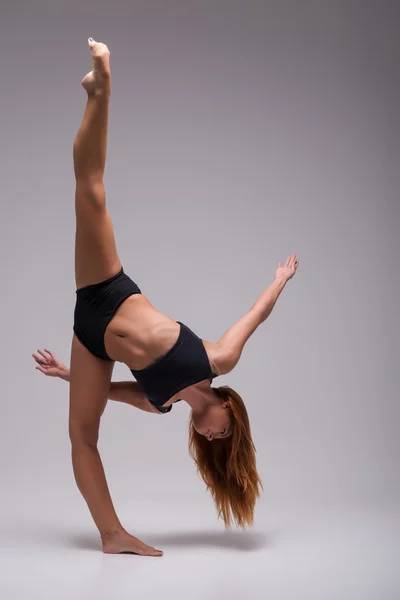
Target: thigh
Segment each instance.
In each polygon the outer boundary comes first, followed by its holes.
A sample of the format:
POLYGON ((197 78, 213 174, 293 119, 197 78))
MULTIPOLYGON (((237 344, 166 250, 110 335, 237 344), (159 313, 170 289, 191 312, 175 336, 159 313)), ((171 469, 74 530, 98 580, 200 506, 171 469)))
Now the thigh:
POLYGON ((101 416, 104 411, 109 395, 111 379, 114 366, 114 361, 105 361, 94 356, 84 347, 74 334, 72 342, 70 376, 70 403, 69 412, 70 434, 76 437, 90 436, 97 433, 101 416))
POLYGON ((121 268, 121 263, 117 252, 114 231, 112 221, 106 207, 104 187, 102 183, 92 184, 77 185, 75 202, 76 210, 75 263, 76 288, 79 288, 106 280, 116 274, 121 268))

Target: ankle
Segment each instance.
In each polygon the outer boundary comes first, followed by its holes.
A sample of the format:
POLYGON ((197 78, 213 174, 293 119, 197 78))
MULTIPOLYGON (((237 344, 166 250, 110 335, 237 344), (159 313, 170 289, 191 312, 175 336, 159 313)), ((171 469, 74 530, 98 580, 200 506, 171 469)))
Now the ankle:
POLYGON ((121 526, 112 530, 104 531, 105 532, 100 532, 100 536, 103 543, 113 539, 114 538, 119 534, 125 531, 123 527, 121 526))
POLYGON ((107 101, 108 101, 111 95, 111 89, 106 87, 96 87, 95 89, 88 91, 87 92, 88 98, 101 98, 107 101))

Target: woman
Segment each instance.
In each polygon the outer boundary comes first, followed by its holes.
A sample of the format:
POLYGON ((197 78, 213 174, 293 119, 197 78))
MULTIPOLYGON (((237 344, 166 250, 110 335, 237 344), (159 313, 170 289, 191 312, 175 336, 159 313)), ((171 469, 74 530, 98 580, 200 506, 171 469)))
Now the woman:
POLYGON ((216 344, 202 340, 185 325, 159 312, 142 293, 137 284, 124 273, 116 248, 112 223, 106 207, 103 173, 105 169, 109 103, 111 91, 111 79, 108 47, 89 38, 89 45, 92 54, 93 70, 81 81, 88 97, 83 120, 74 142, 74 167, 76 182, 75 207, 76 217, 75 264, 77 296, 75 309, 70 371, 48 351, 33 355, 43 373, 58 376, 70 382, 69 436, 71 441, 74 475, 100 533, 104 553, 133 553, 142 555, 161 556, 162 552, 147 545, 124 530, 118 518, 111 499, 97 445, 100 419, 109 398, 128 403, 141 409, 159 414, 170 412, 174 401, 185 400, 191 408, 189 447, 200 473, 213 496, 218 512, 228 528, 232 519, 241 527, 252 524, 256 499, 260 493, 261 481, 256 470, 254 449, 246 409, 240 396, 228 386, 210 387, 213 378, 231 371, 239 360, 244 344, 260 324, 267 318, 286 283, 295 273, 299 262, 293 253, 282 267, 280 262, 273 281, 260 296, 250 311, 229 329, 216 344), (115 361, 124 362, 129 368, 137 381, 110 383, 115 361))

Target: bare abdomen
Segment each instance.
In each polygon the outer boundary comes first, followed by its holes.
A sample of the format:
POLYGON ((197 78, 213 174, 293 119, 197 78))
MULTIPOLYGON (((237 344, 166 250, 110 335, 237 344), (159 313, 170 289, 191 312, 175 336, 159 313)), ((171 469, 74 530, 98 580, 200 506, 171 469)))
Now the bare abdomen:
POLYGON ((179 335, 180 327, 177 322, 157 310, 143 294, 136 294, 129 297, 118 309, 108 326, 104 338, 107 355, 114 360, 125 363, 130 369, 139 370, 145 368, 163 356, 175 343, 179 335))

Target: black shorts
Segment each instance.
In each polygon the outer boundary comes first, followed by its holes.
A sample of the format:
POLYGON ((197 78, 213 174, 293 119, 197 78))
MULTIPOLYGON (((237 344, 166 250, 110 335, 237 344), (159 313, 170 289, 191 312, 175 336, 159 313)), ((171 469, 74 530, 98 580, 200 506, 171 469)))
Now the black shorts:
POLYGON ((109 323, 122 302, 130 296, 142 292, 137 284, 128 277, 121 268, 120 272, 108 280, 81 288, 76 291, 76 302, 74 314, 74 323, 73 330, 79 340, 93 355, 105 360, 112 360, 106 353, 104 342, 104 334, 109 323))

